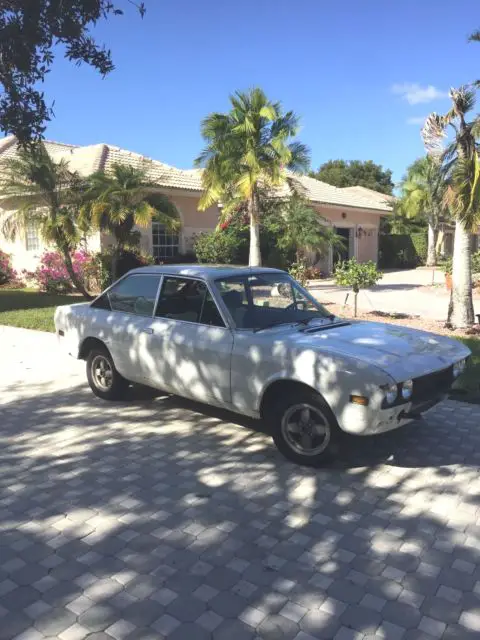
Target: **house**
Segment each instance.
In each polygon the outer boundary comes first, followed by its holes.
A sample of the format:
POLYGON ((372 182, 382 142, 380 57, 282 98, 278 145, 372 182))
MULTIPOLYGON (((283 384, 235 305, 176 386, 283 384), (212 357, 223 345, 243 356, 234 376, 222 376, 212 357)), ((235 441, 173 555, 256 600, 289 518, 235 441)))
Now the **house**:
MULTIPOLYGON (((100 170, 108 172, 114 164, 121 163, 141 167, 146 171, 148 178, 158 184, 159 190, 171 199, 179 212, 181 228, 177 233, 170 232, 154 220, 149 227, 141 229, 141 248, 161 261, 192 250, 195 235, 214 230, 218 222, 220 211, 216 205, 200 212, 198 205, 202 190, 202 169, 182 170, 108 144, 81 146, 45 141, 46 150, 54 160, 66 159, 71 169, 84 176, 100 170)), ((392 197, 361 187, 337 188, 310 177, 302 176, 297 178, 305 195, 319 214, 345 238, 344 258, 355 257, 360 261, 377 260, 378 252, 378 234, 381 215, 390 215, 392 208, 392 197)), ((12 255, 14 269, 33 269, 45 248, 35 226, 31 225, 13 242, 8 241, 0 232, 0 248, 12 255)), ((0 164, 17 153, 16 139, 11 135, 0 141, 0 164)), ((87 239, 87 245, 90 250, 97 251, 109 245, 112 240, 108 234, 96 232, 87 239)), ((0 192, 0 214, 16 207, 14 199, 2 198, 0 192)), ((320 265, 323 270, 330 271, 336 258, 331 254, 324 259, 320 265)))
MULTIPOLYGON (((445 259, 453 256, 455 229, 453 225, 444 222, 440 224, 437 242, 436 246, 438 255, 445 259)), ((471 244, 471 252, 474 253, 480 250, 480 225, 478 225, 477 229, 472 233, 470 238, 471 244)))

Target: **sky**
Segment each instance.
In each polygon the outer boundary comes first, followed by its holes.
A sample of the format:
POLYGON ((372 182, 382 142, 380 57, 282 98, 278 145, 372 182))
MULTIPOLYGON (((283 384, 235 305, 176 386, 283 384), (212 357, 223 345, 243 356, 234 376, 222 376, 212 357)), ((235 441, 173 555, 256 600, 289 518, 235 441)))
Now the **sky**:
POLYGON ((432 111, 443 113, 449 109, 448 88, 480 78, 480 43, 467 43, 469 33, 480 26, 480 12, 477 0, 299 0, 145 0, 148 11, 143 21, 126 0, 116 0, 127 9, 124 17, 113 17, 94 28, 94 36, 111 49, 116 69, 105 78, 86 66, 76 67, 58 55, 44 86, 47 102, 54 102, 55 117, 47 128, 46 139, 82 145, 104 142, 135 151, 177 167, 190 168, 201 149, 200 121, 212 111, 228 111, 230 93, 260 85, 272 100, 280 100, 286 109, 292 109, 302 118, 298 139, 310 146, 313 169, 329 159, 372 160, 394 171, 394 181, 400 180, 408 164, 424 152, 420 136, 421 121, 432 111))

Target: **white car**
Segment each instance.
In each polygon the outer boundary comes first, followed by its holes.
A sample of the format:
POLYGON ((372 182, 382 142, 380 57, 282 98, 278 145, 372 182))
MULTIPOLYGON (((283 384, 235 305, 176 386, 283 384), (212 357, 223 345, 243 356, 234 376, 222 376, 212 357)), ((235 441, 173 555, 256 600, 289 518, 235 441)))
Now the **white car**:
POLYGON ((145 267, 131 271, 91 302, 58 307, 54 316, 57 335, 71 355, 86 360, 88 382, 94 394, 106 400, 122 399, 130 382, 136 382, 268 422, 276 446, 288 459, 316 467, 337 450, 341 431, 357 435, 373 435, 403 426, 443 399, 457 376, 464 370, 470 350, 456 340, 399 326, 341 319, 332 315, 286 273, 277 269, 181 265, 145 267))

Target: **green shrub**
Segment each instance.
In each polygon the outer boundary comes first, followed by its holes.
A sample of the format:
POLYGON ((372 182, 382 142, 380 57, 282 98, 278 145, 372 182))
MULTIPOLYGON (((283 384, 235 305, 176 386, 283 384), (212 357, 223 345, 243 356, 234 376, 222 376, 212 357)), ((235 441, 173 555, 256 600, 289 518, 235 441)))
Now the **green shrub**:
POLYGON ((452 273, 453 259, 454 258, 450 257, 441 262, 439 265, 440 269, 446 274, 444 275, 451 275, 452 273))
POLYGON ((194 240, 194 250, 199 263, 220 264, 233 264, 238 262, 239 254, 242 248, 242 243, 237 234, 226 230, 218 230, 211 233, 202 233, 194 240))
POLYGON ((478 251, 473 254, 472 255, 472 273, 476 274, 480 274, 480 251, 478 251))
POLYGON ((0 285, 10 284, 18 279, 17 272, 13 269, 10 254, 5 253, 4 251, 0 250, 0 285))
POLYGON ((305 261, 293 262, 289 270, 289 274, 298 282, 303 286, 305 286, 308 280, 308 275, 307 271, 308 269, 307 265, 305 261))
POLYGON ((410 236, 414 250, 415 250, 420 265, 425 265, 427 261, 428 251, 428 238, 426 233, 422 232, 418 233, 411 233, 410 236))
MULTIPOLYGON (((480 251, 479 251, 471 255, 471 264, 472 276, 480 274, 480 251)), ((443 272, 447 275, 452 275, 453 259, 454 258, 450 257, 440 263, 440 267, 443 272)), ((474 280, 478 280, 475 277, 474 280)))
MULTIPOLYGON (((89 291, 101 291, 112 284, 112 267, 113 249, 109 248, 94 254, 91 268, 87 270, 86 279, 88 282, 89 291)), ((144 253, 138 250, 125 250, 120 256, 117 263, 117 276, 120 277, 132 269, 137 268, 151 264, 154 264, 154 258, 149 254, 144 253)))
POLYGON ((379 265, 383 268, 413 268, 426 263, 428 243, 426 233, 411 233, 413 234, 380 235, 379 240, 379 265))
POLYGON ((356 318, 357 312, 357 299, 358 293, 361 289, 365 289, 375 285, 384 275, 379 272, 375 263, 371 261, 364 263, 359 263, 354 257, 337 265, 334 274, 336 283, 340 286, 350 287, 354 293, 354 315, 356 318))

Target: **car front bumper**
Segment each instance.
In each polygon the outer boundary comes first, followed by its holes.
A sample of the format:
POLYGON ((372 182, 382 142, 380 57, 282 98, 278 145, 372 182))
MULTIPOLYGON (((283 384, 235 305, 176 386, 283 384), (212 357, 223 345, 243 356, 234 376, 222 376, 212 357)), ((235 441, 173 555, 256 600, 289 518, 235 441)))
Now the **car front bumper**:
POLYGON ((447 393, 440 393, 429 399, 418 402, 409 402, 394 407, 379 409, 375 410, 369 407, 351 404, 343 411, 339 424, 343 431, 356 435, 373 435, 382 433, 396 429, 405 425, 421 417, 421 415, 436 405, 447 397, 447 393))

